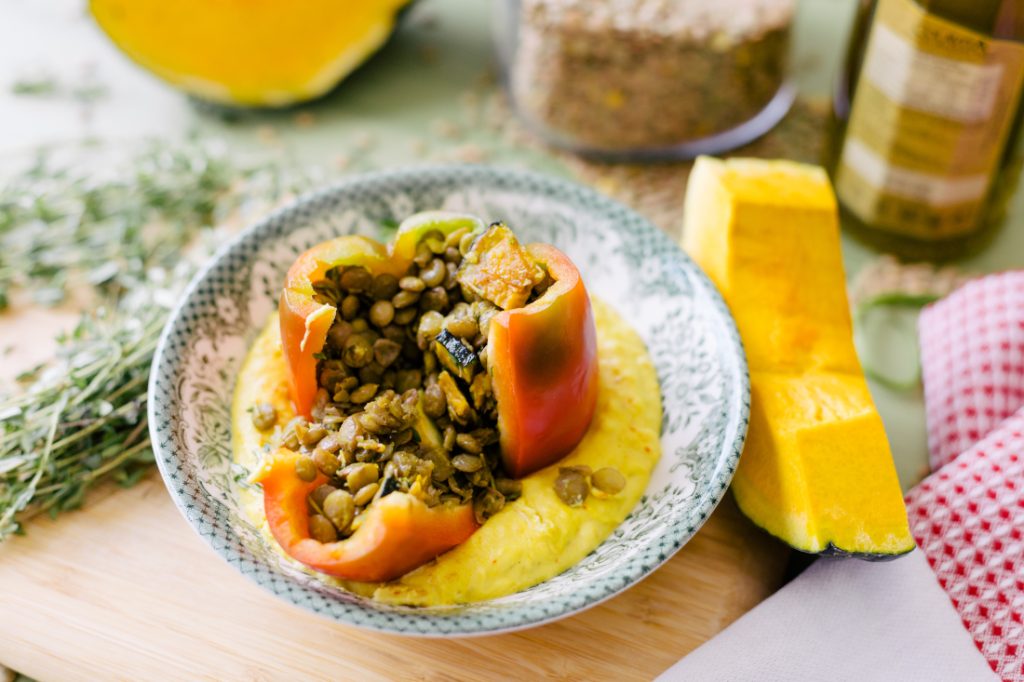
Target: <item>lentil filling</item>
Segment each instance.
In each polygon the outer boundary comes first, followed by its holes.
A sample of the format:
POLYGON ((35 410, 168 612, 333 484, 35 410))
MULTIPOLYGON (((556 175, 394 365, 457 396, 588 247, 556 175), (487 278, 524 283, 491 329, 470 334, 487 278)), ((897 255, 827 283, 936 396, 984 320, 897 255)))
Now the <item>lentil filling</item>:
MULTIPOLYGON (((531 260, 506 227, 495 223, 482 236, 463 229, 444 237, 440 231, 425 235, 407 272, 401 277, 372 273, 362 266, 335 267, 313 285, 316 302, 336 307, 337 314, 317 363, 318 389, 309 420, 296 416, 277 433, 279 444, 300 453, 295 472, 303 481, 313 481, 320 472, 329 478, 308 497, 311 536, 321 542, 331 542, 355 533, 372 502, 397 490, 411 494, 430 506, 471 503, 480 524, 521 493, 521 483, 506 476, 501 463, 497 425, 497 408, 488 372, 487 344, 489 321, 501 310, 492 300, 526 305, 542 295, 552 281, 543 267, 531 260), (517 253, 528 266, 524 276, 498 286, 505 300, 494 295, 495 281, 486 281, 474 265, 496 248, 517 253)), ((276 423, 270 405, 260 403, 252 411, 254 426, 266 431, 276 423)))

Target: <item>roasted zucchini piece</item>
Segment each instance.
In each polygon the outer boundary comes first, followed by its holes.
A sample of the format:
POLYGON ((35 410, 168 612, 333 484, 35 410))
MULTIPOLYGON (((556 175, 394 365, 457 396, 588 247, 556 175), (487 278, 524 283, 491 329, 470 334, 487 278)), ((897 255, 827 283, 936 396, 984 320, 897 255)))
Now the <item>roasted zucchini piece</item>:
POLYGON ((475 352, 460 339, 444 329, 436 338, 434 344, 434 352, 442 366, 455 376, 468 383, 472 380, 475 370, 479 365, 479 359, 475 352))
POLYGON ((447 402, 447 409, 452 420, 462 425, 467 425, 476 419, 475 412, 459 388, 454 378, 446 371, 442 371, 438 377, 438 383, 445 395, 447 402))

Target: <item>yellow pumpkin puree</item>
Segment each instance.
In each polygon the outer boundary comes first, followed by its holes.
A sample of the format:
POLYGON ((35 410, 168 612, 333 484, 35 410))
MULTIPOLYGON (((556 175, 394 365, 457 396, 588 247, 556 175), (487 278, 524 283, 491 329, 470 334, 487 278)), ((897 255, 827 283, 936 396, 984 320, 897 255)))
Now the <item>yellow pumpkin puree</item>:
MULTIPOLYGON (((579 446, 559 463, 523 478, 523 495, 489 519, 470 539, 432 562, 389 584, 360 584, 321 577, 344 588, 384 602, 428 606, 464 603, 494 598, 518 592, 561 573, 591 552, 621 523, 639 501, 660 455, 661 398, 656 372, 642 340, 628 324, 606 304, 592 298, 598 335, 600 390, 594 420, 579 446), (555 494, 553 485, 559 466, 586 464, 594 470, 607 466, 617 468, 627 479, 626 489, 611 498, 592 494, 580 508, 567 507, 555 494)), ((277 408, 280 424, 292 417, 276 316, 272 318, 252 347, 237 381, 233 406, 233 445, 235 461, 254 471, 268 437, 253 427, 248 409, 258 402, 269 401, 277 408)), ((240 492, 247 515, 263 532, 267 542, 278 548, 267 527, 260 490, 244 489, 240 492)))

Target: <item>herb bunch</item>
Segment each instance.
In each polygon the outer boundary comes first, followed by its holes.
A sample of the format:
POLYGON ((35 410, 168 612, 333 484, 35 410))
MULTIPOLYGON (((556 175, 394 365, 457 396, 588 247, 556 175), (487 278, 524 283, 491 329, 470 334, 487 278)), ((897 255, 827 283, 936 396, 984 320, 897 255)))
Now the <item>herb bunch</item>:
POLYGON ((155 144, 134 159, 129 174, 105 178, 56 166, 42 156, 29 169, 6 182, 0 192, 0 309, 7 306, 12 289, 24 288, 35 303, 52 304, 63 301, 70 289, 94 288, 102 294, 115 294, 137 286, 148 267, 172 265, 201 229, 214 225, 223 201, 234 183, 250 178, 258 169, 240 170, 212 148, 194 143, 178 148, 155 144))
POLYGON ((55 359, 20 376, 21 389, 0 396, 0 540, 21 531, 21 521, 43 511, 53 515, 80 506, 89 487, 108 478, 128 487, 140 479, 153 460, 146 417, 146 395, 150 366, 158 337, 176 297, 220 234, 220 223, 250 214, 295 188, 272 166, 239 166, 205 145, 191 144, 176 148, 154 145, 133 161, 128 175, 99 180, 40 162, 9 182, 0 193, 0 308, 7 304, 7 292, 23 287, 39 303, 55 303, 84 286, 100 300, 90 312, 83 313, 73 331, 59 338, 55 359))
POLYGON ((112 309, 103 308, 82 317, 72 333, 61 339, 56 361, 34 371, 38 374, 26 391, 0 400, 0 540, 20 529, 18 521, 45 510, 53 514, 79 506, 88 487, 107 476, 126 486, 136 483, 152 461, 146 418, 146 388, 153 352, 168 310, 139 296, 131 296, 112 309))

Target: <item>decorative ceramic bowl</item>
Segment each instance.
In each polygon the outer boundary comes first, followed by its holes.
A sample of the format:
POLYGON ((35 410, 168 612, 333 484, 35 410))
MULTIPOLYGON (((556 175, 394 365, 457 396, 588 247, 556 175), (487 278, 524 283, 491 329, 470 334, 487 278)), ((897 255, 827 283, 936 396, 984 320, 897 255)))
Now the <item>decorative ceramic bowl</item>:
POLYGON ((221 250, 193 282, 167 324, 157 350, 150 382, 149 416, 157 463, 172 497, 191 525, 222 557, 255 582, 288 601, 341 622, 396 633, 433 636, 484 634, 533 626, 583 610, 635 584, 671 556, 694 535, 724 495, 738 461, 748 424, 749 382, 743 351, 733 322, 717 291, 701 271, 661 232, 636 213, 582 186, 533 174, 486 167, 461 166, 411 169, 363 175, 306 197, 266 218, 221 250), (662 455, 640 504, 605 542, 571 569, 535 587, 507 597, 455 607, 425 608, 387 606, 344 592, 298 569, 270 547, 238 506, 236 486, 248 474, 231 463, 230 406, 236 376, 250 344, 276 306, 285 273, 297 255, 317 243, 341 234, 358 233, 386 239, 381 226, 425 209, 467 210, 489 220, 505 220, 526 241, 550 242, 566 252, 581 269, 590 292, 614 306, 642 334, 657 368, 663 398, 662 455))

